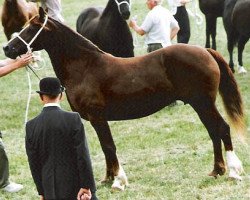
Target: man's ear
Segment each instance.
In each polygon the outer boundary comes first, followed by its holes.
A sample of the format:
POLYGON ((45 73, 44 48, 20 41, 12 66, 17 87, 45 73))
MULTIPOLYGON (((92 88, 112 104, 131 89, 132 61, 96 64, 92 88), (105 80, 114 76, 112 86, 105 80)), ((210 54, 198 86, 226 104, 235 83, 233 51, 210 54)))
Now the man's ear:
POLYGON ((39 94, 40 100, 43 101, 43 95, 39 94))

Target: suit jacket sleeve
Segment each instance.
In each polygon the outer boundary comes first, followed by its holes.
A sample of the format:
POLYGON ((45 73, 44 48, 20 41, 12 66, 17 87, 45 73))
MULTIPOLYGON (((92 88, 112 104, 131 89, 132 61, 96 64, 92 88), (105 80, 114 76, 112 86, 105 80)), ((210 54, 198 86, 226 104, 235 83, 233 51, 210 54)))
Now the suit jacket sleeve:
POLYGON ((76 123, 76 128, 75 128, 73 137, 74 143, 75 148, 77 153, 77 161, 79 176, 80 184, 81 188, 89 188, 92 192, 96 191, 96 188, 93 173, 91 161, 89 152, 87 142, 83 125, 80 118, 79 114, 77 114, 76 123))
POLYGON ((32 140, 29 137, 30 133, 31 135, 32 129, 31 127, 27 122, 26 127, 26 132, 25 143, 26 151, 28 158, 28 160, 32 176, 36 185, 39 196, 44 194, 42 183, 42 177, 41 168, 40 157, 36 150, 35 146, 32 144, 32 140))

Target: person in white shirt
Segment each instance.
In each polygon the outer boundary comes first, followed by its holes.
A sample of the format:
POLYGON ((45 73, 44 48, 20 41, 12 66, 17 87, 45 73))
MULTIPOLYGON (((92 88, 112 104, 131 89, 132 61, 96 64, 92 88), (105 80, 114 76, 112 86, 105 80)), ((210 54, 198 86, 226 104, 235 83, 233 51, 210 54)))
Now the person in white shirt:
POLYGON ((28 0, 26 1, 33 2, 38 2, 36 3, 40 2, 41 6, 48 14, 48 16, 49 16, 58 21, 63 23, 64 21, 64 19, 61 14, 62 9, 61 8, 61 0, 28 0))
POLYGON ((177 42, 180 43, 188 43, 190 38, 190 24, 189 20, 188 13, 185 6, 186 4, 187 3, 191 1, 192 0, 168 0, 170 11, 174 16, 176 20, 177 20, 180 27, 180 30, 177 35, 177 42))
MULTIPOLYGON (((9 181, 9 163, 6 151, 5 150, 4 144, 2 140, 2 134, 0 130, 0 190, 2 190, 7 192, 11 192, 11 193, 20 191, 23 187, 23 185, 12 182, 9 181)), ((34 60, 32 54, 28 53, 29 54, 22 55, 21 57, 14 60, 8 58, 1 60, 0 61, 0 77, 1 77, 5 76, 18 69, 24 67, 34 60)))
POLYGON ((160 48, 169 46, 171 45, 171 41, 177 34, 179 30, 179 26, 178 23, 169 10, 161 6, 161 0, 147 0, 146 4, 147 4, 148 9, 150 10, 146 17, 141 26, 137 26, 136 20, 130 20, 129 25, 133 30, 137 33, 142 36, 145 35, 145 42, 148 46, 147 52, 151 52, 160 48))

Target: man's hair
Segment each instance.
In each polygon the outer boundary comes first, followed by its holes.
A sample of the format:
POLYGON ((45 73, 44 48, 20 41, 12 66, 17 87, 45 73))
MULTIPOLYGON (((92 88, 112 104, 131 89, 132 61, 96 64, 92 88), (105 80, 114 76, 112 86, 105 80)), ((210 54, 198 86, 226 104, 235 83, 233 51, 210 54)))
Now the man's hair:
POLYGON ((155 4, 157 5, 161 5, 162 4, 162 0, 154 0, 155 4))

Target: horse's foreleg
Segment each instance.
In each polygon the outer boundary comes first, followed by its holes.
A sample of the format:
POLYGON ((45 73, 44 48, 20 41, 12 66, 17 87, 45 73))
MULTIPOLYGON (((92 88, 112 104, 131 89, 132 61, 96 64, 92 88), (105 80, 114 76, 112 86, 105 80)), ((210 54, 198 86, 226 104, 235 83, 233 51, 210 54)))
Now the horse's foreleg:
POLYGON ((112 186, 112 188, 117 189, 124 190, 125 186, 128 184, 127 177, 123 169, 119 163, 116 153, 116 147, 113 140, 109 126, 107 121, 91 121, 91 123, 95 130, 97 134, 103 151, 105 156, 106 162, 106 176, 104 180, 105 181, 109 181, 114 180, 114 182, 112 186))
POLYGON ((210 36, 211 34, 212 42, 212 49, 216 50, 216 23, 217 19, 216 16, 212 15, 206 15, 206 48, 210 48, 210 36))
POLYGON ((210 24, 208 16, 206 16, 206 42, 205 46, 206 48, 210 48, 210 33, 209 24, 210 24))

